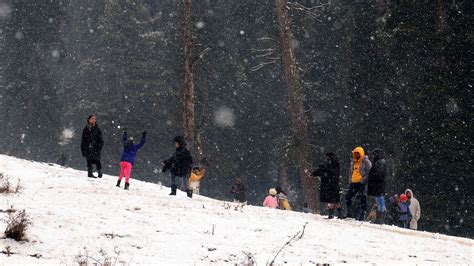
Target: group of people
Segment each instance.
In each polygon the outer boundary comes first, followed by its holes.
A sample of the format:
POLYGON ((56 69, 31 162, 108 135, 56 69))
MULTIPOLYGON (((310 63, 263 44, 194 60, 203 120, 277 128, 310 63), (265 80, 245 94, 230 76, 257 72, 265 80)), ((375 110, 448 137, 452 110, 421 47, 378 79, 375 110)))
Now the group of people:
POLYGON ((385 203, 387 167, 383 151, 377 147, 368 156, 362 147, 356 147, 352 152, 352 156, 349 179, 349 189, 345 196, 347 211, 345 215, 343 215, 340 199, 340 189, 339 185, 340 167, 338 160, 334 153, 330 152, 325 154, 325 162, 317 167, 314 171, 305 171, 312 176, 320 178, 320 201, 324 203, 328 214, 328 218, 333 218, 336 210, 339 218, 353 218, 359 220, 372 220, 374 223, 381 224, 385 223, 385 217, 387 212, 393 223, 395 221, 402 227, 417 229, 417 223, 421 215, 421 209, 418 200, 413 196, 413 192, 409 189, 399 196, 395 195, 390 198, 390 209, 388 211, 385 203), (371 212, 366 218, 368 196, 373 197, 375 201, 371 212))
MULTIPOLYGON (((352 218, 362 221, 369 220, 374 223, 380 224, 387 223, 396 224, 402 227, 416 230, 418 227, 418 221, 421 215, 421 210, 420 205, 410 189, 406 189, 404 194, 399 195, 395 194, 389 198, 390 202, 388 209, 385 203, 386 183, 386 179, 387 169, 383 151, 377 147, 368 156, 362 147, 356 147, 352 152, 349 180, 349 188, 345 197, 347 210, 344 216, 340 198, 340 165, 338 160, 334 153, 330 152, 326 153, 324 163, 320 165, 312 171, 304 170, 308 175, 320 179, 320 201, 324 204, 329 219, 335 218, 336 212, 339 219, 352 218), (367 216, 367 199, 369 196, 373 197, 375 202, 369 214, 367 216)), ((278 187, 277 189, 271 188, 262 205, 269 208, 290 209, 286 194, 278 187)), ((311 212, 307 203, 303 203, 303 212, 311 212)))
MULTIPOLYGON (((383 151, 377 147, 368 156, 362 147, 356 147, 352 152, 349 180, 349 189, 345 196, 347 211, 344 216, 340 199, 340 188, 339 184, 340 172, 339 161, 333 152, 325 153, 325 162, 312 171, 306 170, 307 175, 316 178, 320 178, 320 202, 324 203, 329 218, 334 218, 336 211, 338 218, 353 218, 359 220, 369 219, 378 224, 383 224, 387 213, 391 218, 396 217, 400 226, 407 228, 416 229, 421 215, 420 204, 409 188, 403 194, 390 197, 389 211, 385 203, 386 177, 387 169, 383 151), (374 197, 375 203, 370 213, 366 217, 368 196, 374 197), (357 204, 353 202, 354 197, 357 204)), ((178 186, 176 181, 181 178, 184 190, 191 199, 193 194, 199 194, 200 182, 205 174, 205 169, 203 165, 194 165, 192 156, 186 145, 186 139, 182 136, 178 136, 173 139, 176 149, 172 157, 161 162, 163 167, 162 172, 170 171, 171 181, 171 195, 176 195, 178 186)), ((102 178, 101 153, 104 143, 101 130, 98 126, 96 117, 92 115, 87 118, 87 124, 83 131, 81 145, 82 156, 86 157, 88 176, 93 178, 93 165, 96 165, 98 178, 102 178)), ((129 190, 131 173, 137 152, 142 148, 146 141, 146 131, 143 132, 140 142, 136 145, 133 138, 129 137, 125 128, 123 134, 123 151, 120 161, 120 172, 116 186, 120 187, 123 177, 125 177, 125 190, 129 190)), ((263 206, 285 210, 291 210, 287 195, 280 187, 269 189, 268 194, 263 202, 263 206)), ((240 177, 236 177, 230 191, 234 196, 234 200, 241 209, 246 203, 246 188, 240 177)), ((307 204, 303 209, 309 211, 307 204)))
MULTIPOLYGON (((161 162, 163 167, 162 172, 170 171, 171 181, 171 191, 170 195, 176 195, 177 189, 177 179, 182 179, 182 183, 185 191, 188 197, 192 197, 193 193, 199 194, 199 186, 201 178, 204 176, 205 172, 204 166, 193 165, 193 159, 189 151, 186 146, 186 142, 184 136, 176 136, 173 140, 176 149, 172 157, 161 162)), ((95 165, 98 173, 97 177, 102 178, 101 154, 104 143, 101 131, 97 124, 97 117, 91 114, 87 119, 87 123, 82 133, 81 146, 82 155, 86 158, 88 174, 88 177, 96 178, 93 169, 93 165, 95 165)), ((122 138, 123 144, 123 150, 120 162, 120 175, 115 186, 120 187, 123 177, 125 177, 125 182, 124 189, 128 190, 130 186, 130 178, 133 165, 138 151, 142 148, 146 141, 146 131, 143 132, 140 142, 136 144, 134 138, 129 136, 125 127, 122 138)))

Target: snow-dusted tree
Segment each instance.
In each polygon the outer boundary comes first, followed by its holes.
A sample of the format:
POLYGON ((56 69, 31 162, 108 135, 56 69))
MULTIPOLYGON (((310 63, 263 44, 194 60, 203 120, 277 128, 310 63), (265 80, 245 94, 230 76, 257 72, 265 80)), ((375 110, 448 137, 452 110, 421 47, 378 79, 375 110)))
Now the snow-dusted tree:
POLYGON ((304 94, 302 90, 293 43, 294 42, 290 28, 291 22, 287 9, 287 0, 275 0, 275 13, 280 37, 281 59, 288 90, 288 111, 289 109, 292 125, 293 143, 298 170, 299 175, 301 180, 302 190, 304 197, 304 201, 308 203, 309 207, 319 213, 319 194, 317 180, 310 177, 305 171, 311 169, 312 159, 312 152, 311 152, 307 121, 304 104, 304 94))

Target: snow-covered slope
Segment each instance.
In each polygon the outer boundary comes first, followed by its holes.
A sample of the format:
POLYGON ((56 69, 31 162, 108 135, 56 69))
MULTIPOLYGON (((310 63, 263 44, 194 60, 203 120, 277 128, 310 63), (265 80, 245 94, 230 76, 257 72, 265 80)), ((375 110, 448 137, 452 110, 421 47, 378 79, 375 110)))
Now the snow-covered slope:
POLYGON ((281 251, 275 260, 276 264, 353 263, 375 263, 379 264, 422 263, 447 264, 474 263, 474 240, 423 232, 416 232, 388 226, 374 225, 352 221, 328 220, 316 215, 282 211, 247 205, 242 212, 229 208, 227 203, 200 196, 190 199, 182 192, 175 197, 168 196, 169 188, 155 184, 131 180, 131 191, 115 188, 116 177, 106 176, 101 179, 88 179, 85 172, 51 165, 27 161, 0 155, 0 172, 9 177, 14 186, 18 180, 23 188, 19 194, 0 195, 0 233, 3 233, 8 216, 4 211, 12 206, 17 210, 25 209, 33 223, 26 233, 28 241, 19 242, 9 239, 0 238, 0 264, 33 263, 74 264, 87 259, 90 264, 97 262, 103 263, 107 257, 112 264, 144 264, 148 263, 171 264, 240 264, 254 260, 260 265, 264 265, 272 260, 283 245, 306 226, 301 238, 293 241, 281 251), (16 254, 9 256, 1 253, 7 249, 16 254))

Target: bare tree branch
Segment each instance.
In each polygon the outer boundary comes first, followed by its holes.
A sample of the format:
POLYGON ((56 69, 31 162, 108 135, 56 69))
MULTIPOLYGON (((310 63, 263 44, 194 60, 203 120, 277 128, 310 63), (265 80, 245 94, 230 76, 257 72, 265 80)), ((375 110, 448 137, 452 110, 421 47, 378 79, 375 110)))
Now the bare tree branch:
POLYGON ((275 260, 282 250, 292 242, 292 241, 299 240, 303 237, 306 225, 309 223, 307 221, 303 226, 303 227, 302 231, 299 231, 284 244, 277 253, 273 259, 268 265, 274 265, 275 260))
POLYGON ((251 68, 251 71, 256 71, 264 67, 264 66, 272 64, 277 63, 277 60, 274 60, 270 61, 261 63, 258 65, 251 68))

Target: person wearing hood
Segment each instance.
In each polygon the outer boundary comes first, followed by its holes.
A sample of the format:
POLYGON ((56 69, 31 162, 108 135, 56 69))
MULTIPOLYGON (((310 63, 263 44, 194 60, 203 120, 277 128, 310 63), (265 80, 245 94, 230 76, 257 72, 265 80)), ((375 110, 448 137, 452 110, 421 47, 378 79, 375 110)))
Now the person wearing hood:
POLYGON ((146 139, 146 131, 143 132, 141 140, 139 144, 134 144, 134 141, 132 137, 128 138, 126 128, 123 133, 123 152, 121 157, 120 168, 121 168, 118 180, 116 186, 120 188, 121 181, 124 176, 126 177, 125 184, 124 190, 129 190, 129 181, 133 164, 134 164, 135 158, 138 151, 144 144, 146 139))
POLYGON ((184 136, 176 136, 173 140, 176 150, 173 156, 167 160, 163 161, 162 162, 163 167, 161 172, 165 172, 170 169, 171 175, 171 191, 170 195, 176 195, 177 187, 176 181, 176 177, 182 178, 183 185, 188 197, 192 198, 192 190, 189 189, 188 179, 190 175, 191 169, 193 164, 193 160, 190 151, 186 147, 186 142, 184 136))
POLYGON ((386 208, 384 196, 386 187, 386 183, 385 179, 387 171, 386 162, 384 158, 383 151, 377 148, 372 151, 371 156, 373 166, 371 168, 368 175, 368 195, 374 197, 377 204, 376 216, 375 223, 379 224, 383 224, 384 216, 385 211, 386 213, 386 208))
POLYGON ((269 193, 266 197, 263 203, 263 206, 266 207, 275 209, 278 207, 278 203, 276 197, 276 195, 277 193, 275 188, 271 188, 270 190, 269 188, 269 193))
POLYGON ((347 213, 346 217, 351 217, 359 220, 363 220, 367 206, 367 198, 365 194, 365 189, 368 177, 369 172, 372 166, 371 162, 362 147, 356 147, 352 152, 352 157, 349 180, 350 186, 345 198, 346 199, 347 213), (360 197, 359 210, 353 210, 352 205, 352 199, 357 193, 360 197))
POLYGON ((412 215, 412 217, 409 223, 410 229, 417 230, 418 228, 417 224, 421 216, 421 209, 419 201, 415 198, 413 193, 411 189, 406 189, 405 191, 405 195, 406 195, 408 199, 410 212, 412 215))
POLYGON ((320 202, 325 203, 328 214, 328 219, 332 219, 334 216, 334 211, 337 210, 338 212, 338 218, 342 218, 342 209, 340 201, 340 189, 339 185, 340 171, 340 166, 337 158, 334 153, 328 152, 325 156, 325 163, 321 165, 312 172, 312 177, 319 177, 321 181, 320 184, 320 202))
POLYGON ((97 120, 95 115, 90 115, 87 119, 87 123, 82 133, 81 144, 81 150, 82 154, 86 159, 87 165, 88 177, 96 178, 93 174, 93 166, 95 163, 98 173, 98 177, 101 178, 102 176, 101 157, 101 153, 104 143, 102 136, 102 133, 96 122, 97 120))

